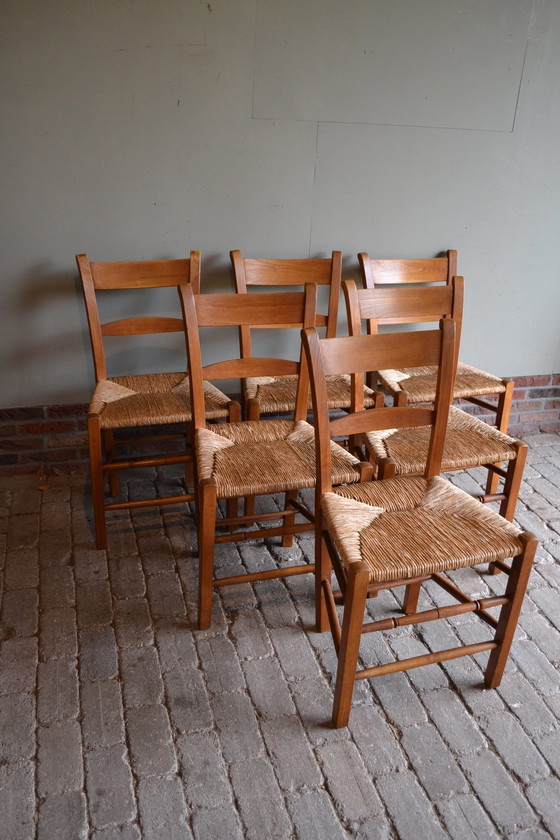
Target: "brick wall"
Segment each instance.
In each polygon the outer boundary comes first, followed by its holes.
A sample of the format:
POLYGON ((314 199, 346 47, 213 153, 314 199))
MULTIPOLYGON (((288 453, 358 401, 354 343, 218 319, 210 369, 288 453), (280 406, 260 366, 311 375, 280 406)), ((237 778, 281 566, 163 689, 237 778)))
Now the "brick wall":
MULTIPOLYGON (((72 405, 46 406, 24 408, 0 409, 0 471, 4 474, 18 474, 54 470, 87 469, 87 456, 86 405, 72 405)), ((509 429, 511 435, 522 438, 526 435, 541 432, 560 432, 560 374, 516 377, 509 429)), ((467 409, 487 419, 482 409, 472 406, 467 409)))

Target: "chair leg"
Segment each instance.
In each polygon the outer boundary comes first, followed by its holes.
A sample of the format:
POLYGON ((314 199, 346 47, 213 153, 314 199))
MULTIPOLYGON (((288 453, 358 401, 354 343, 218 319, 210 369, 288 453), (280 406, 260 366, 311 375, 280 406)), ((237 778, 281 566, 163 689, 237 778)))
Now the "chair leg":
POLYGON ((341 640, 338 661, 332 720, 334 727, 339 728, 347 725, 350 713, 356 673, 369 578, 369 574, 366 564, 359 562, 355 562, 350 565, 346 590, 341 640))
POLYGON ((107 549, 107 542, 105 512, 104 480, 102 464, 102 454, 101 433, 97 417, 88 418, 88 436, 90 467, 91 487, 97 549, 107 549))
POLYGON ((405 592, 405 596, 403 602, 403 612, 408 615, 413 614, 417 611, 420 592, 421 590, 421 582, 406 585, 405 592))
POLYGON ((525 543, 523 553, 513 559, 505 593, 507 597, 511 599, 509 603, 504 605, 501 610, 495 637, 498 647, 491 651, 484 677, 485 684, 491 688, 497 687, 500 683, 510 650, 531 571, 538 542, 533 534, 523 534, 522 538, 525 543))
MULTIPOLYGON (((324 537, 322 534, 321 522, 319 520, 315 534, 315 594, 316 628, 316 632, 323 632, 329 629, 329 624, 324 591, 324 582, 329 583, 332 570, 330 558, 324 537)), ((316 516, 321 515, 316 512, 316 516)))
POLYGON ((198 499, 200 507, 198 512, 199 524, 198 531, 199 553, 199 591, 198 614, 198 629, 202 630, 209 628, 211 621, 214 569, 214 555, 216 520, 216 511, 217 497, 215 485, 210 483, 201 483, 198 494, 198 499))
MULTIPOLYGON (((115 446, 114 439, 114 433, 112 429, 107 429, 102 432, 103 449, 105 453, 105 457, 108 463, 114 462, 114 450, 115 446)), ((120 484, 118 471, 112 469, 109 473, 108 478, 110 494, 114 497, 120 495, 120 484)))
MULTIPOLYGON (((287 509, 290 501, 297 499, 298 491, 296 490, 292 490, 285 493, 284 504, 285 509, 287 509)), ((294 540, 294 534, 284 534, 282 537, 282 547, 289 547, 293 546, 294 540)), ((287 526, 294 526, 296 515, 295 509, 294 512, 284 517, 284 524, 287 526)))
MULTIPOLYGON (((510 416, 514 384, 514 380, 504 380, 505 384, 505 389, 503 393, 499 395, 498 403, 496 411, 496 428, 507 435, 510 416)), ((494 473, 489 473, 485 491, 487 495, 493 495, 497 492, 499 480, 499 476, 494 473)))
POLYGON ((505 497, 500 506, 500 514, 509 521, 513 521, 514 516, 520 490, 521 484, 528 448, 526 444, 522 443, 517 447, 517 456, 514 460, 509 462, 504 487, 504 493, 505 497))

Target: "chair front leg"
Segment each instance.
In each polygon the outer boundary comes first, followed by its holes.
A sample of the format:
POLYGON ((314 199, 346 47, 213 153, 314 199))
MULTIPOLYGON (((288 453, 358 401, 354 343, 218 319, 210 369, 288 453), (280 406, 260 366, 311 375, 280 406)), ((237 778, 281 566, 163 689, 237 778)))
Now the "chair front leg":
POLYGON ((350 713, 356 673, 369 578, 369 572, 365 563, 356 562, 351 564, 348 570, 348 578, 345 597, 342 631, 337 671, 332 720, 334 727, 339 728, 347 725, 350 713))
POLYGON ((332 567, 328 548, 322 530, 322 520, 320 512, 320 505, 316 504, 316 511, 315 516, 317 517, 315 535, 315 594, 316 632, 323 632, 329 629, 329 623, 325 597, 325 587, 329 586, 332 572, 332 567))
POLYGON ((103 472, 101 431, 97 415, 90 415, 88 419, 88 437, 90 469, 92 500, 96 538, 96 545, 98 549, 107 549, 107 542, 105 511, 104 480, 103 472))
MULTIPOLYGON (((102 437, 103 447, 105 454, 106 461, 109 463, 113 462, 115 458, 114 453, 115 448, 114 433, 113 429, 105 429, 102 433, 102 437)), ((120 495, 120 484, 118 472, 117 470, 111 470, 109 473, 108 478, 110 494, 114 497, 120 495)))
POLYGON ((199 484, 197 501, 198 505, 197 515, 198 521, 199 565, 198 629, 202 630, 210 627, 211 621, 214 571, 214 556, 216 521, 216 514, 217 496, 215 484, 203 481, 199 484))

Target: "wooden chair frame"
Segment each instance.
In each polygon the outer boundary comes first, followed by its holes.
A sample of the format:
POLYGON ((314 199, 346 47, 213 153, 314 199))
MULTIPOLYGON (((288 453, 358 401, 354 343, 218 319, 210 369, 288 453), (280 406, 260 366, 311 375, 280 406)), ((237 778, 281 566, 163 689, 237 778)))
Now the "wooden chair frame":
MULTIPOLYGON (((362 320, 367 322, 369 334, 377 334, 379 324, 400 324, 437 322, 443 318, 451 318, 456 325, 461 323, 463 310, 464 282, 462 277, 454 276, 448 284, 438 286, 428 285, 376 286, 372 288, 358 289, 353 280, 344 280, 343 289, 347 312, 350 335, 362 335, 362 320)), ((478 496, 483 503, 500 502, 500 515, 509 520, 513 520, 521 484, 528 447, 523 441, 515 441, 516 457, 506 462, 506 466, 488 461, 482 464, 488 473, 485 492, 478 496), (498 479, 503 479, 502 491, 498 492, 498 479)), ((393 477, 396 473, 394 460, 387 458, 377 464, 377 474, 380 479, 393 477)), ((481 435, 489 430, 487 424, 476 418, 471 418, 470 422, 479 427, 481 435)), ((453 377, 457 368, 459 352, 459 341, 457 336, 453 364, 453 377)), ((407 392, 402 392, 397 400, 397 405, 407 406, 407 392)), ((354 400, 357 410, 363 409, 359 393, 355 393, 354 400)), ((461 470, 480 465, 479 460, 470 464, 463 462, 461 470)))
MULTIPOLYGON (((245 295, 195 295, 192 288, 184 286, 180 291, 186 329, 189 372, 192 392, 193 420, 195 439, 195 477, 199 554, 199 602, 198 625, 200 630, 210 626, 213 590, 220 587, 314 572, 314 565, 306 564, 219 578, 214 576, 214 548, 217 543, 242 541, 256 538, 255 530, 247 531, 248 525, 281 519, 281 525, 265 527, 258 531, 258 538, 282 536, 284 545, 290 545, 294 534, 313 530, 313 514, 297 500, 298 490, 310 485, 302 483, 297 473, 283 478, 282 487, 275 486, 279 478, 275 475, 268 475, 264 466, 260 477, 262 487, 253 492, 253 488, 231 486, 219 489, 214 475, 201 475, 201 465, 204 461, 203 440, 205 421, 201 396, 204 380, 229 379, 261 374, 264 370, 273 375, 299 375, 294 423, 306 423, 309 382, 306 368, 298 361, 254 357, 238 358, 203 366, 198 328, 211 327, 262 325, 299 327, 314 324, 316 287, 307 283, 305 292, 265 293, 259 296, 245 295), (284 492, 286 501, 282 511, 256 514, 252 511, 240 517, 231 502, 242 496, 254 496, 273 492, 284 492), (228 516, 217 521, 216 512, 218 498, 228 500, 228 516), (303 515, 305 522, 296 522, 297 511, 303 515), (217 533, 217 527, 225 529, 225 533, 217 533)), ((276 423, 285 421, 263 420, 248 420, 235 424, 231 434, 240 434, 244 426, 250 435, 267 430, 274 436, 276 423)))
MULTIPOLYGON (((323 506, 333 494, 330 466, 329 439, 338 435, 357 435, 377 429, 431 425, 431 433, 425 478, 437 481, 443 452, 448 409, 452 394, 453 371, 455 362, 454 323, 451 319, 442 319, 439 330, 320 339, 314 329, 303 330, 303 344, 310 375, 316 434, 317 473, 316 506, 316 598, 324 601, 338 658, 338 663, 333 711, 334 727, 346 726, 349 718, 355 681, 490 650, 490 655, 484 678, 487 687, 496 687, 500 682, 514 634, 537 544, 536 537, 527 533, 519 533, 517 552, 510 567, 504 566, 508 579, 504 595, 472 600, 441 573, 414 575, 395 580, 381 580, 371 583, 370 569, 362 559, 344 565, 325 521, 323 506), (438 384, 434 406, 417 408, 402 406, 378 408, 348 414, 331 420, 325 405, 325 380, 328 374, 345 372, 361 379, 369 370, 418 366, 438 365, 438 384), (444 618, 472 611, 495 631, 493 640, 425 654, 371 668, 357 669, 361 634, 444 618), (403 616, 364 623, 366 600, 384 589, 404 586, 403 616), (417 611, 421 584, 429 580, 436 582, 458 602, 450 606, 417 611), (333 594, 331 587, 331 567, 333 566, 341 591, 333 594), (337 602, 344 604, 342 626, 338 617, 337 602), (498 606, 502 608, 497 620, 487 610, 498 606)), ((505 531, 514 527, 489 511, 488 516, 505 523, 505 531)), ((394 479, 373 483, 379 485, 407 479, 394 479)), ((469 497, 455 488, 455 495, 469 497)), ((398 545, 399 533, 393 537, 398 545)))
MULTIPOLYGON (((113 381, 108 375, 103 338, 110 336, 143 335, 162 333, 183 332, 183 318, 148 315, 122 318, 111 322, 101 322, 97 299, 98 292, 121 290, 174 287, 189 283, 198 293, 200 286, 200 251, 191 251, 189 259, 125 262, 91 262, 86 254, 77 255, 76 259, 81 280, 89 329, 96 383, 96 387, 105 382, 113 381)), ((107 548, 106 511, 174 504, 193 500, 193 494, 188 492, 173 496, 106 503, 103 480, 108 477, 111 496, 119 495, 118 471, 129 468, 161 466, 181 463, 185 465, 186 479, 192 458, 187 414, 184 430, 181 434, 153 434, 131 439, 115 439, 114 428, 104 428, 99 412, 91 406, 88 412, 88 436, 93 504, 97 548, 107 548), (120 458, 116 456, 116 446, 148 441, 159 442, 175 439, 179 436, 185 440, 184 452, 132 458, 120 458)), ((239 417, 239 404, 230 400, 229 409, 223 413, 231 419, 239 417)), ((131 416, 130 421, 118 428, 125 429, 138 428, 145 425, 131 416)), ((162 417, 157 419, 157 426, 172 422, 162 417)), ((138 373, 135 378, 139 380, 144 376, 138 373)))

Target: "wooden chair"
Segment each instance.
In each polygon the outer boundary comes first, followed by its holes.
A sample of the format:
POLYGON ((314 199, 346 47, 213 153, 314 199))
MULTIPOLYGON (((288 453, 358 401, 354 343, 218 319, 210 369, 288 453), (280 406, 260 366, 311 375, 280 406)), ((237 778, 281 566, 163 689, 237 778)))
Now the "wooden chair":
MULTIPOLYGON (((238 249, 230 253, 237 293, 247 294, 251 287, 260 288, 283 287, 295 290, 307 283, 328 287, 328 306, 326 315, 317 313, 315 326, 324 328, 327 337, 336 336, 338 309, 341 285, 342 255, 341 251, 333 251, 330 259, 245 259, 238 249)), ((242 392, 244 415, 247 419, 257 420, 262 415, 294 412, 296 400, 297 376, 274 377, 269 371, 264 371, 264 375, 242 379, 242 392)), ((330 410, 350 408, 350 394, 349 381, 343 377, 330 377, 328 384, 328 402, 330 410)), ((251 332, 257 325, 247 325, 240 328, 241 355, 245 358, 250 358, 253 352, 251 332)), ((373 406, 373 393, 368 387, 365 391, 365 403, 373 406)), ((307 408, 311 408, 310 397, 307 408)))
POLYGON ((348 723, 355 681, 488 650, 490 654, 484 677, 487 687, 499 685, 510 648, 538 541, 438 475, 443 452, 454 365, 454 322, 444 318, 438 330, 320 339, 314 329, 304 330, 303 344, 311 375, 317 461, 316 562, 317 597, 325 601, 338 658, 333 714, 333 725, 340 728, 348 723), (330 438, 339 434, 357 435, 389 428, 417 427, 422 423, 431 428, 428 456, 424 476, 406 476, 334 487, 331 479, 330 438), (360 377, 370 370, 416 367, 422 365, 437 366, 438 374, 434 407, 395 406, 355 412, 330 420, 326 405, 326 376, 343 372, 360 377), (474 612, 493 632, 492 639, 357 670, 361 634, 474 612), (456 587, 445 573, 493 561, 502 564, 508 575, 504 595, 472 599, 456 587), (403 614, 363 623, 367 599, 381 590, 404 586, 403 614), (418 610, 421 583, 432 580, 457 601, 451 605, 418 610), (336 596, 331 589, 331 561, 339 583, 343 608, 342 626, 337 615, 336 596), (488 611, 495 607, 502 607, 497 619, 488 611), (512 556, 511 568, 503 562, 512 556))
MULTIPOLYGON (((481 420, 455 407, 450 406, 447 430, 440 471, 445 472, 484 467, 488 472, 487 491, 479 497, 484 502, 500 502, 500 514, 509 520, 513 520, 527 453, 527 445, 508 436, 481 420), (503 479, 503 490, 498 493, 498 480, 503 479), (495 486, 489 490, 495 477, 495 486)), ((449 284, 441 286, 377 286, 372 289, 358 289, 352 280, 343 283, 350 335, 361 335, 361 321, 367 321, 370 333, 377 333, 378 323, 399 324, 437 322, 444 317, 452 317, 457 325, 461 321, 463 301, 463 277, 454 277, 449 284)), ((417 428, 399 428, 371 432, 363 437, 368 459, 375 465, 378 478, 389 478, 399 474, 416 475, 424 473, 431 430, 423 425, 417 428)), ((458 340, 456 343, 454 366, 458 364, 458 340)), ((361 408, 358 393, 355 398, 357 410, 361 408)))
MULTIPOLYGON (((203 407, 204 382, 208 379, 217 380, 258 376, 265 370, 272 376, 300 376, 301 344, 298 348, 298 360, 275 359, 254 357, 240 358, 202 366, 199 327, 287 326, 298 327, 315 324, 315 285, 307 284, 304 292, 266 293, 259 295, 216 294, 196 295, 189 285, 180 288, 186 331, 194 427, 196 496, 199 552, 199 600, 198 625, 201 630, 211 624, 212 595, 214 588, 312 572, 315 566, 306 564, 219 578, 214 576, 214 555, 216 543, 233 542, 256 538, 256 530, 247 530, 251 525, 280 520, 281 525, 270 525, 258 531, 258 537, 283 536, 286 544, 293 539, 293 534, 313 530, 313 516, 297 499, 298 490, 315 487, 314 429, 306 422, 309 381, 307 374, 302 375, 297 389, 294 419, 267 419, 215 424, 211 429, 206 425, 203 407), (216 520, 217 501, 270 494, 286 494, 284 509, 271 513, 253 513, 240 516, 229 510, 227 518, 216 520), (296 511, 303 513, 304 523, 296 521, 296 511)), ((359 481, 358 460, 336 444, 332 444, 333 480, 347 482, 359 481)))
MULTIPOLYGON (((446 256, 429 259, 371 259, 366 252, 358 254, 364 288, 372 289, 377 286, 443 284, 449 285, 457 272, 457 250, 448 250, 446 256)), ((514 380, 500 378, 458 361, 453 398, 464 400, 495 414, 495 425, 500 431, 507 433, 514 386, 514 380), (482 398, 491 395, 498 395, 497 405, 482 398)), ((434 399, 436 382, 435 370, 418 367, 413 369, 383 370, 376 372, 380 383, 401 405, 405 397, 409 404, 430 402, 434 399)), ((462 325, 462 311, 456 325, 459 344, 462 325)), ((496 483, 494 479, 488 493, 495 489, 496 483)))
MULTIPOLYGON (((88 434, 92 490, 97 548, 107 548, 106 511, 183 502, 193 499, 192 493, 163 497, 105 503, 104 477, 108 475, 111 496, 119 495, 118 471, 127 468, 184 463, 186 468, 191 460, 188 424, 192 421, 189 383, 185 372, 162 372, 108 377, 104 347, 104 337, 183 332, 183 321, 178 311, 176 317, 145 315, 134 317, 120 317, 114 321, 101 323, 98 306, 98 294, 116 290, 130 290, 175 287, 190 283, 197 292, 200 284, 200 253, 192 250, 189 259, 131 262, 91 262, 85 253, 76 256, 84 296, 92 348, 96 385, 88 410, 88 434), (180 453, 134 458, 115 458, 115 430, 128 430, 138 427, 150 427, 181 423, 185 446, 180 453)), ((206 417, 213 419, 227 418, 233 420, 239 417, 240 406, 208 383, 205 394, 206 417)), ((163 435, 159 434, 133 440, 163 440, 177 438, 177 434, 163 435)), ((119 440, 120 444, 130 444, 131 440, 119 440)))

